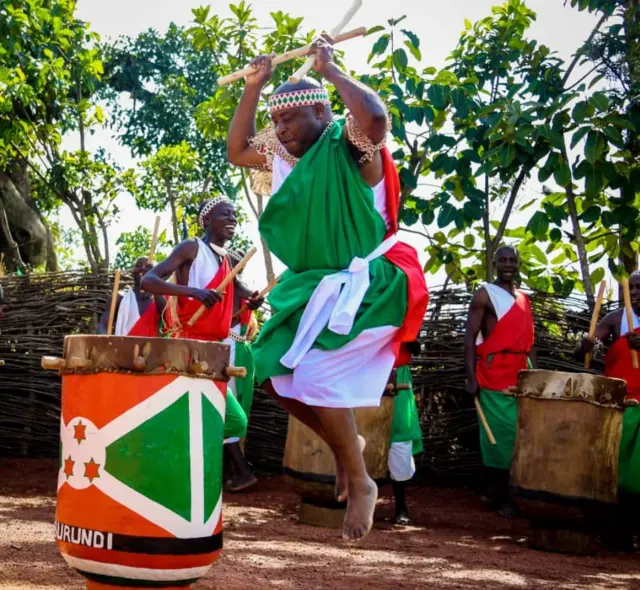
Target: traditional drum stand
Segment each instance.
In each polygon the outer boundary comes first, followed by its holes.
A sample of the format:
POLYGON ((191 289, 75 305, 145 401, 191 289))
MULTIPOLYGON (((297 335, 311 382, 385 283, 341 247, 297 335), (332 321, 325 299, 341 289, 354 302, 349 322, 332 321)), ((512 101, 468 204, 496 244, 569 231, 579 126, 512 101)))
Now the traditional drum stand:
POLYGON ((518 405, 518 420, 515 447, 511 470, 511 490, 517 508, 531 521, 533 528, 531 543, 534 548, 564 553, 585 554, 595 551, 595 536, 612 515, 618 498, 618 460, 626 386, 625 381, 588 374, 536 370, 520 372, 517 389, 518 405))
POLYGON ((228 366, 229 346, 193 340, 79 335, 65 337, 63 358, 43 357, 42 368, 60 371, 62 379, 61 449, 56 516, 57 547, 68 564, 88 579, 88 589, 127 588, 184 588, 206 575, 222 549, 222 515, 221 470, 227 382, 230 377, 247 374, 243 369, 228 366))

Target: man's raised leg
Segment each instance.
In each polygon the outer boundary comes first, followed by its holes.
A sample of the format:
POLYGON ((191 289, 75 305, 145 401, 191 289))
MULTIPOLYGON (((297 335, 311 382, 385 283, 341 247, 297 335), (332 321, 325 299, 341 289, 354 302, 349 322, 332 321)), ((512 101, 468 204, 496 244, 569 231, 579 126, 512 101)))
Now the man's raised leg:
POLYGON ((323 427, 329 439, 329 444, 346 472, 349 492, 348 503, 343 526, 343 540, 359 540, 368 534, 373 524, 373 516, 378 493, 377 487, 366 471, 361 445, 358 435, 353 410, 346 408, 325 408, 313 406, 313 408, 323 427))

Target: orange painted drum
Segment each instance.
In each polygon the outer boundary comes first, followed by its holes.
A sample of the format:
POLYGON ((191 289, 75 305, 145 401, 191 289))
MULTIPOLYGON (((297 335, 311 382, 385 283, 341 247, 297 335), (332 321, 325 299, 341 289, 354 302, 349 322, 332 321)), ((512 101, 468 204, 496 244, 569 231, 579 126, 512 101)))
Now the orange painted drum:
POLYGON ((89 588, 167 588, 186 587, 206 575, 222 549, 222 455, 226 381, 177 372, 171 375, 94 369, 99 372, 76 374, 62 372, 61 450, 55 530, 58 548, 68 564, 89 580, 89 588))

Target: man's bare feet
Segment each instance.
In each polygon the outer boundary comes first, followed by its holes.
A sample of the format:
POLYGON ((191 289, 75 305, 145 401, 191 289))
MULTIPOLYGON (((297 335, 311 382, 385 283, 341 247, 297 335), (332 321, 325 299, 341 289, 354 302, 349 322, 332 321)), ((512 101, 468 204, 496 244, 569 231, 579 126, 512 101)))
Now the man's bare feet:
POLYGON ((351 485, 347 508, 344 520, 342 538, 345 540, 358 540, 364 538, 369 532, 373 523, 373 519, 378 493, 378 489, 374 481, 367 475, 365 480, 361 483, 351 485))
POLYGON ((257 483, 257 479, 254 474, 249 472, 249 473, 238 475, 228 484, 227 491, 232 492, 238 492, 249 488, 253 486, 257 483))
MULTIPOLYGON (((348 498, 349 493, 348 488, 348 479, 343 466, 337 456, 335 456, 336 474, 336 482, 334 494, 338 502, 345 502, 348 498)), ((360 446, 361 452, 364 452, 366 444, 365 438, 358 434, 358 441, 360 446)))

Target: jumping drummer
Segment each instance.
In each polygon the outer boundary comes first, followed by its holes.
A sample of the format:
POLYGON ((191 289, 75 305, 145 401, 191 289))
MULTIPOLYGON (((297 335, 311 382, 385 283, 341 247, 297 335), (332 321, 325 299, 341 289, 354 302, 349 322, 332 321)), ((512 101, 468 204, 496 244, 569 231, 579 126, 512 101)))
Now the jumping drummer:
MULTIPOLYGON (((632 309, 633 328, 629 326, 624 307, 606 315, 597 326, 593 341, 586 336, 578 346, 577 356, 582 359, 588 352, 592 352, 597 344, 608 343, 610 347, 605 357, 605 376, 624 380, 627 384, 627 399, 640 401, 640 369, 633 369, 631 350, 640 351, 640 272, 636 271, 629 278, 629 290, 632 309)), ((640 407, 627 407, 624 412, 622 434, 619 456, 619 477, 620 499, 623 515, 620 522, 625 530, 619 531, 620 535, 616 541, 624 549, 632 548, 633 521, 630 516, 633 512, 637 513, 637 507, 640 500, 640 407)))
MULTIPOLYGON (((159 327, 166 303, 164 297, 142 290, 141 285, 143 277, 154 267, 147 257, 141 257, 136 261, 132 271, 133 285, 123 294, 118 294, 117 298, 114 334, 120 336, 157 337, 159 333, 159 327)), ((111 295, 107 302, 106 310, 100 318, 97 330, 97 334, 107 334, 108 321, 111 304, 111 295)))
POLYGON ((533 317, 528 297, 515 287, 520 266, 520 258, 515 246, 503 246, 495 252, 495 265, 498 277, 496 281, 486 284, 475 292, 470 306, 465 333, 465 360, 467 379, 467 390, 473 397, 477 395, 497 444, 491 445, 485 429, 480 428, 480 440, 483 462, 490 478, 489 498, 499 509, 499 514, 507 518, 515 516, 515 512, 509 501, 509 472, 515 441, 517 418, 517 402, 515 398, 505 396, 503 391, 516 385, 519 371, 532 366, 531 358, 534 341, 534 330, 533 317))
POLYGON ((316 81, 287 82, 278 88, 268 101, 273 125, 257 136, 254 119, 262 91, 272 76, 272 57, 262 56, 253 61, 254 71, 247 75, 243 94, 229 129, 228 158, 233 165, 273 170, 272 195, 260 221, 261 235, 274 253, 288 268, 269 298, 273 313, 254 346, 257 379, 277 402, 328 443, 336 459, 338 498, 348 502, 341 536, 348 541, 362 538, 371 530, 378 489, 366 471, 352 408, 378 405, 402 343, 414 341, 422 323, 428 296, 424 276, 415 251, 396 239, 399 198, 399 181, 393 159, 384 146, 388 121, 383 103, 373 91, 342 72, 333 59, 332 40, 326 37, 314 43, 315 72, 334 85, 350 112, 346 119, 334 120, 327 91, 316 81))
MULTIPOLYGON (((201 203, 198 220, 204 232, 203 238, 187 239, 180 243, 167 258, 145 275, 141 285, 144 289, 157 295, 171 296, 166 316, 166 325, 174 337, 220 342, 229 336, 234 308, 234 296, 245 300, 249 310, 257 310, 264 302, 237 277, 227 286, 224 295, 215 290, 231 271, 234 263, 224 246, 234 236, 237 226, 235 207, 228 198, 220 196, 201 203), (187 323, 203 303, 207 308, 192 327, 187 323), (176 283, 168 280, 175 273, 176 283), (177 299, 175 310, 173 303, 177 299)), ((225 423, 225 439, 240 439, 246 435, 247 416, 233 395, 228 395, 225 423)), ((252 473, 241 454, 230 454, 237 473, 252 473)))

